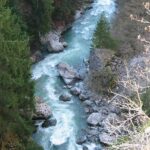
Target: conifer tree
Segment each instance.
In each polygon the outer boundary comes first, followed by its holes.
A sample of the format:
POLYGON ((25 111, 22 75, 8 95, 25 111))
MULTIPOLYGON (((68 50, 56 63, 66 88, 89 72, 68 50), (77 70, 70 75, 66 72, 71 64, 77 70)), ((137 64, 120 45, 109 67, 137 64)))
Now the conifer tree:
POLYGON ((11 9, 6 6, 6 0, 1 0, 0 5, 0 63, 0 149, 6 150, 9 149, 9 142, 11 138, 14 141, 11 141, 16 150, 26 150, 26 145, 27 147, 33 129, 31 121, 31 114, 34 109, 33 90, 33 84, 30 79, 30 69, 31 65, 29 60, 29 56, 28 37, 25 32, 23 32, 21 27, 19 23, 20 21, 18 17, 12 13, 11 9))
POLYGON ((112 49, 112 50, 116 49, 117 45, 116 41, 112 38, 110 31, 110 25, 105 15, 105 13, 102 13, 102 14, 99 21, 97 25, 97 27, 94 34, 93 42, 93 46, 96 48, 105 48, 112 49))

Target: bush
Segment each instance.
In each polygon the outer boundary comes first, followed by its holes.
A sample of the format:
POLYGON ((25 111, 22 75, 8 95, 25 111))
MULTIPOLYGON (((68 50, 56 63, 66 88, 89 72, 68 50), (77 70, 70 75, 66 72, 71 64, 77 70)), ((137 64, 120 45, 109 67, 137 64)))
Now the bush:
POLYGON ((144 94, 142 94, 141 99, 143 103, 143 109, 148 116, 150 116, 150 88, 146 90, 144 94))
POLYGON ((105 48, 115 50, 117 47, 117 41, 114 39, 113 38, 111 35, 110 30, 110 25, 105 15, 105 13, 102 13, 102 14, 98 23, 97 26, 96 30, 94 34, 93 43, 94 48, 105 48))
POLYGON ((113 73, 110 67, 108 66, 106 67, 100 72, 96 72, 91 75, 92 89, 98 93, 104 94, 108 94, 109 93, 109 89, 111 89, 115 87, 116 85, 116 83, 117 75, 113 73))

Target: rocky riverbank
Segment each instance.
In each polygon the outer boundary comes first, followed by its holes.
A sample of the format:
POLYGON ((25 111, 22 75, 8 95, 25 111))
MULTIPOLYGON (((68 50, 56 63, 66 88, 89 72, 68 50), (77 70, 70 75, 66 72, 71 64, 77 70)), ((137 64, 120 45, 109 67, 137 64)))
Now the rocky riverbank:
MULTIPOLYGON (((141 88, 146 86, 147 81, 143 78, 141 76, 140 72, 147 72, 147 68, 149 71, 149 46, 143 53, 139 53, 127 62, 121 57, 110 50, 106 49, 96 49, 92 51, 89 60, 86 65, 89 66, 86 70, 89 70, 88 75, 83 77, 80 73, 69 65, 64 63, 60 63, 56 65, 56 68, 60 77, 65 84, 64 88, 68 88, 69 92, 62 94, 59 98, 61 101, 66 102, 70 101, 73 95, 78 97, 81 101, 85 111, 87 119, 87 128, 80 131, 79 130, 80 134, 78 134, 76 139, 76 143, 83 146, 83 150, 88 150, 86 144, 91 143, 96 143, 97 145, 96 150, 102 149, 97 146, 100 144, 104 145, 103 149, 107 149, 109 145, 110 146, 117 142, 117 139, 128 136, 133 130, 139 126, 143 125, 148 119, 144 112, 139 104, 134 102, 131 98, 136 98, 134 89, 131 83, 136 83, 137 87, 141 87, 137 90, 141 92, 141 88), (91 83, 94 84, 91 87, 91 83)), ((133 6, 129 4, 130 7, 133 6)))
POLYGON ((55 126, 57 122, 57 121, 53 116, 50 106, 39 97, 35 97, 36 104, 35 105, 35 112, 32 117, 32 121, 33 119, 36 125, 37 128, 40 124, 42 126, 40 127, 46 128, 51 126, 55 126))
POLYGON ((82 145, 83 145, 84 149, 86 145, 88 143, 102 143, 105 145, 109 145, 113 143, 116 138, 116 136, 114 135, 110 135, 109 128, 110 130, 110 124, 112 125, 116 123, 120 118, 120 110, 117 106, 110 104, 108 100, 107 102, 108 97, 104 96, 103 97, 96 94, 90 91, 84 83, 82 78, 81 77, 79 81, 78 79, 79 75, 80 74, 67 64, 62 63, 57 65, 58 67, 57 68, 60 76, 66 85, 66 88, 70 89, 70 94, 63 95, 62 94, 63 100, 64 102, 70 100, 71 96, 69 95, 71 94, 78 97, 81 101, 84 107, 84 109, 87 115, 87 125, 88 125, 87 129, 83 129, 80 133, 83 133, 78 135, 76 140, 77 144, 82 145))
MULTIPOLYGON (((69 23, 64 25, 65 24, 61 25, 61 24, 54 27, 54 29, 44 35, 40 36, 41 43, 45 48, 48 52, 52 53, 56 53, 61 52, 68 46, 67 42, 64 41, 63 34, 65 32, 72 27, 72 22, 69 23)), ((85 1, 83 5, 81 5, 76 11, 75 10, 74 21, 80 18, 85 12, 87 10, 92 8, 91 4, 95 1, 92 0, 89 0, 85 1)), ((38 50, 40 51, 36 51, 31 57, 32 64, 33 63, 35 63, 43 59, 44 57, 42 53, 42 51, 38 50)))
MULTIPOLYGON (((148 88, 150 83, 149 80, 150 75, 148 71, 150 67, 148 63, 149 61, 149 44, 145 42, 149 39, 148 34, 144 30, 144 24, 141 24, 137 18, 142 16, 149 17, 143 14, 147 13, 140 1, 135 0, 131 2, 121 1, 117 2, 118 11, 116 17, 112 33, 115 34, 115 37, 120 38, 120 45, 117 53, 113 55, 106 50, 98 49, 94 49, 91 53, 89 63, 89 77, 85 82, 93 92, 99 93, 97 94, 97 98, 95 94, 88 102, 88 109, 86 108, 87 113, 88 111, 88 116, 87 120, 89 133, 94 132, 94 135, 91 135, 90 140, 92 139, 96 143, 101 143, 107 146, 111 146, 117 143, 118 139, 130 136, 130 134, 135 134, 138 132, 138 128, 144 125, 149 119, 148 117, 142 109, 142 102, 140 98, 145 88, 148 88), (137 14, 136 18, 132 17, 137 14), (103 96, 99 95, 100 91, 103 96), (132 8, 133 4, 135 9, 132 8), (144 37, 142 40, 141 36, 144 37), (106 61, 105 57, 108 58, 106 61)), ((87 138, 88 136, 91 134, 87 134, 87 138)))

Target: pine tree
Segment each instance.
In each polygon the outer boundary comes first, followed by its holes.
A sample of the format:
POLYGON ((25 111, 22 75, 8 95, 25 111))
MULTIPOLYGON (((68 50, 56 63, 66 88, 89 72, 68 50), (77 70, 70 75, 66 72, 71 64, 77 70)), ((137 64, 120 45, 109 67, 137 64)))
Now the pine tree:
POLYGON ((105 15, 105 13, 102 13, 102 14, 99 21, 97 25, 97 27, 94 34, 93 42, 93 46, 96 48, 106 48, 114 50, 116 49, 117 45, 116 41, 112 38, 110 31, 110 25, 105 15))
POLYGON ((12 13, 11 9, 8 8, 6 4, 6 0, 1 0, 0 5, 0 63, 0 149, 6 150, 9 149, 9 140, 11 139, 14 141, 10 141, 14 144, 16 150, 26 150, 26 145, 28 144, 31 134, 33 130, 31 119, 31 114, 34 109, 33 90, 33 84, 30 78, 30 70, 31 64, 29 58, 29 52, 30 50, 28 45, 29 39, 25 32, 23 32, 20 25, 20 21, 18 17, 12 13))

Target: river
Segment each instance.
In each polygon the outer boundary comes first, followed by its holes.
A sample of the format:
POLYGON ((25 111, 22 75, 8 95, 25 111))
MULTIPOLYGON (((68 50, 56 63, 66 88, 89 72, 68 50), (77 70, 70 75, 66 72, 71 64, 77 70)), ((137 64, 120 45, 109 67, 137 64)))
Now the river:
MULTIPOLYGON (((76 69, 80 70, 85 68, 83 61, 84 59, 88 59, 90 51, 92 40, 93 33, 96 27, 97 22, 102 12, 105 11, 109 19, 113 13, 115 9, 115 5, 114 0, 95 0, 93 4, 92 3, 93 8, 86 11, 84 15, 73 23, 73 27, 65 33, 64 37, 68 44, 68 46, 63 52, 55 54, 51 54, 47 55, 45 59, 36 64, 32 68, 32 77, 35 81, 36 85, 35 90, 35 95, 43 98, 50 106, 52 110, 54 116, 57 120, 56 126, 47 128, 43 128, 39 127, 37 132, 33 136, 36 142, 40 144, 45 150, 82 150, 82 147, 76 144, 76 136, 79 130, 86 128, 86 115, 84 112, 83 106, 77 97, 73 97, 71 101, 67 102, 63 102, 59 100, 60 94, 67 90, 63 88, 64 84, 58 76, 58 73, 55 66, 60 62, 64 62, 72 66, 76 69)), ((89 144, 89 149, 94 150, 94 144, 89 144)))

